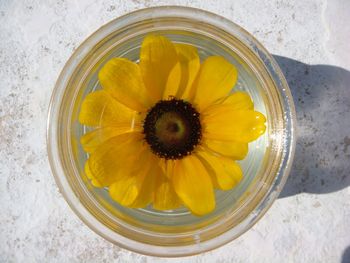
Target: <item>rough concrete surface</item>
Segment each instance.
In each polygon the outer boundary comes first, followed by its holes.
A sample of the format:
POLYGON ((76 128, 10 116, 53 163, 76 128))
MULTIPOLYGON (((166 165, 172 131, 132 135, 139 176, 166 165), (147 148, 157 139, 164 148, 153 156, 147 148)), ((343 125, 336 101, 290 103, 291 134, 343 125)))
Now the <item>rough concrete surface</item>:
POLYGON ((298 1, 286 0, 240 1, 224 0, 220 1, 198 0, 132 0, 1 0, 0 5, 0 221, 0 262, 222 262, 309 262, 350 262, 350 56, 349 48, 350 32, 350 2, 345 0, 312 0, 298 1), (248 232, 236 240, 218 249, 198 256, 176 259, 161 259, 139 255, 114 246, 93 232, 81 222, 68 206, 56 186, 47 161, 45 136, 48 104, 55 81, 64 64, 78 45, 95 30, 110 20, 135 9, 158 5, 187 5, 215 12, 239 24, 253 34, 274 55, 287 77, 296 104, 298 124, 298 137, 295 160, 290 178, 280 197, 264 217, 248 232))

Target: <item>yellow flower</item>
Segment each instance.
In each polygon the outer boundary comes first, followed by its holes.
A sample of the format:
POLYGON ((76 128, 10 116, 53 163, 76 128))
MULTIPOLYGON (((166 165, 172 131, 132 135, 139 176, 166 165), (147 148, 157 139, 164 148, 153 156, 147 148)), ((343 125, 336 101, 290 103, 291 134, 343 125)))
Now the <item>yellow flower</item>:
POLYGON ((98 75, 102 90, 95 91, 86 96, 81 108, 79 119, 82 124, 97 128, 81 137, 82 147, 90 155, 84 170, 95 187, 107 187, 111 197, 125 207, 139 208, 152 204, 156 210, 171 210, 185 204, 194 215, 203 215, 212 211, 215 207, 214 189, 229 190, 239 183, 242 177, 242 171, 236 160, 244 159, 248 151, 248 143, 256 139, 266 131, 264 115, 254 110, 253 103, 249 95, 243 92, 230 93, 237 80, 237 69, 222 57, 218 56, 207 57, 201 65, 196 47, 183 44, 174 44, 165 37, 150 35, 145 38, 142 44, 139 64, 124 58, 113 58, 104 65, 98 75))

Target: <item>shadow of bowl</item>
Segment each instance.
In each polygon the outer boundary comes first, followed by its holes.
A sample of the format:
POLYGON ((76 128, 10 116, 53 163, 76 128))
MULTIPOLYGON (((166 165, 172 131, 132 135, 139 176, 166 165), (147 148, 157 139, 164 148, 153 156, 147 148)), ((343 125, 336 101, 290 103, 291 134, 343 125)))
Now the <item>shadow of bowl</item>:
POLYGON ((346 248, 344 252, 343 251, 342 259, 341 263, 350 263, 350 246, 346 248))
POLYGON ((338 67, 327 65, 310 65, 284 57, 275 55, 274 57, 280 66, 288 82, 293 96, 297 114, 297 143, 294 162, 291 173, 285 186, 279 198, 293 195, 304 192, 311 193, 320 194, 332 192, 340 190, 350 185, 350 76, 350 72, 344 69, 338 67))

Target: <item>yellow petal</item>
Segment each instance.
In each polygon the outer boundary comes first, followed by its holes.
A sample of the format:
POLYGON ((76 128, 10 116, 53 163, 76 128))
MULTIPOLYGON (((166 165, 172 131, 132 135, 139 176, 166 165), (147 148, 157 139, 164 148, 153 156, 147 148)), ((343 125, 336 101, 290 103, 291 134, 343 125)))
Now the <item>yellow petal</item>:
MULTIPOLYGON (((194 80, 193 88, 195 92, 193 100, 195 104, 195 106, 201 110, 203 110, 210 105, 216 101, 228 95, 234 86, 237 80, 237 71, 235 67, 230 63, 222 57, 218 56, 213 56, 207 58, 202 64, 199 72, 195 81, 194 80)), ((187 99, 191 99, 191 97, 187 99)))
POLYGON ((166 99, 170 99, 172 97, 177 97, 178 89, 179 91, 180 84, 182 81, 182 67, 179 61, 173 68, 170 72, 166 83, 164 92, 162 98, 166 100, 166 99))
POLYGON ((121 103, 134 110, 141 112, 146 110, 152 106, 154 102, 151 99, 148 91, 147 91, 142 79, 140 70, 139 65, 124 58, 113 58, 106 63, 102 68, 98 74, 99 80, 104 90, 105 90, 121 103))
POLYGON ((130 207, 137 208, 141 208, 145 207, 151 203, 154 199, 155 185, 159 167, 158 166, 152 164, 156 164, 154 159, 151 163, 153 166, 149 169, 145 176, 141 187, 140 192, 136 199, 132 204, 130 207))
POLYGON ((110 94, 102 90, 101 90, 90 93, 86 96, 82 104, 81 109, 79 115, 79 119, 80 123, 90 126, 97 126, 101 127, 110 126, 131 126, 131 124, 135 122, 135 118, 137 118, 136 112, 130 109, 112 98, 110 94))
POLYGON ((174 96, 178 98, 186 98, 193 94, 192 84, 196 77, 200 67, 200 60, 198 55, 197 48, 189 45, 183 44, 175 44, 175 46, 178 56, 179 61, 170 73, 167 83, 163 98, 166 99, 170 96, 174 96))
POLYGON ((181 206, 181 202, 176 193, 170 180, 165 175, 162 171, 163 170, 158 170, 158 175, 157 173, 156 181, 153 206, 155 209, 162 210, 168 210, 175 209, 181 206))
POLYGON ((123 177, 133 173, 141 164, 140 160, 140 156, 144 147, 143 141, 140 133, 126 133, 110 139, 99 146, 90 156, 88 161, 90 170, 93 177, 101 186, 107 186, 123 177))
POLYGON ((227 190, 231 189, 240 182, 243 177, 242 171, 239 165, 234 161, 228 158, 223 157, 219 157, 205 151, 199 151, 198 154, 201 158, 203 164, 207 169, 211 177, 216 188, 223 190, 227 190))
POLYGON ((177 54, 174 46, 169 39, 163 36, 150 35, 144 38, 141 48, 140 57, 140 67, 144 82, 154 102, 156 102, 161 99, 164 92, 167 80, 170 72, 178 61, 177 54))
POLYGON ((101 185, 98 181, 97 182, 94 178, 90 170, 89 165, 87 160, 84 167, 84 168, 86 176, 91 180, 91 184, 96 187, 103 187, 103 185, 101 185))
POLYGON ((226 141, 212 140, 204 138, 203 137, 202 142, 203 146, 208 148, 212 151, 224 156, 229 157, 236 160, 241 160, 245 158, 248 152, 248 143, 244 143, 235 141, 226 141))
POLYGON ((109 189, 109 193, 112 199, 124 206, 130 207, 135 201, 140 192, 142 183, 139 182, 139 178, 136 176, 131 176, 125 178, 121 180, 119 180, 110 185, 109 189))
POLYGON ((203 137, 208 139, 225 141, 225 140, 241 142, 245 143, 252 141, 256 139, 265 132, 266 128, 265 124, 264 124, 266 120, 264 115, 260 112, 248 110, 242 110, 238 111, 232 110, 230 106, 224 105, 217 105, 216 107, 212 107, 202 115, 202 122, 204 129, 203 133, 204 135, 203 137))
POLYGON ((240 92, 236 92, 227 97, 222 104, 222 105, 226 105, 230 106, 232 110, 252 110, 254 109, 254 105, 252 100, 248 93, 239 91, 240 92))
POLYGON ((159 163, 160 169, 161 167, 162 174, 164 174, 167 178, 171 180, 171 179, 173 175, 174 166, 176 161, 174 160, 170 160, 160 159, 159 163))
POLYGON ((153 197, 155 177, 154 174, 153 169, 151 169, 151 164, 154 163, 151 154, 152 154, 148 149, 147 151, 143 151, 143 155, 139 162, 139 167, 136 171, 132 172, 128 176, 121 178, 112 184, 109 188, 109 193, 112 198, 119 203, 124 206, 135 208, 145 207, 152 201, 153 197))
POLYGON ((139 130, 140 131, 140 127, 132 129, 132 128, 127 126, 125 127, 110 127, 100 128, 85 134, 81 137, 80 141, 84 150, 85 151, 89 153, 93 153, 101 144, 110 139, 119 135, 130 132, 139 130))
POLYGON ((184 158, 175 162, 174 173, 172 177, 174 187, 175 191, 180 198, 187 207, 191 210, 193 214, 198 215, 203 215, 208 213, 212 211, 215 207, 215 199, 212 182, 210 176, 205 168, 199 160, 195 156, 191 155, 184 158))

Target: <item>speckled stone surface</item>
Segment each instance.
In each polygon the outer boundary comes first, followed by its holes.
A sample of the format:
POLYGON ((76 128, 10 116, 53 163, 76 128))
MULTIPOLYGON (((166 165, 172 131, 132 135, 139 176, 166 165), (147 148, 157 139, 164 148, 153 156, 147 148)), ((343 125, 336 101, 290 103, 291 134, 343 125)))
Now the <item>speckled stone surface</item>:
POLYGON ((350 2, 343 0, 309 0, 301 1, 283 0, 246 1, 164 0, 133 1, 117 0, 36 0, 11 1, 0 1, 0 216, 0 262, 211 262, 343 262, 350 262, 350 62, 349 42, 350 38, 350 2), (296 156, 291 175, 280 197, 264 217, 248 232, 233 242, 213 251, 193 257, 176 259, 160 259, 139 255, 114 246, 93 232, 81 222, 68 206, 56 187, 47 159, 45 138, 47 111, 50 97, 56 79, 65 62, 80 43, 102 25, 114 18, 138 8, 166 4, 186 5, 200 8, 220 14, 239 24, 255 35, 275 57, 285 73, 291 88, 297 109, 298 133, 296 156))

